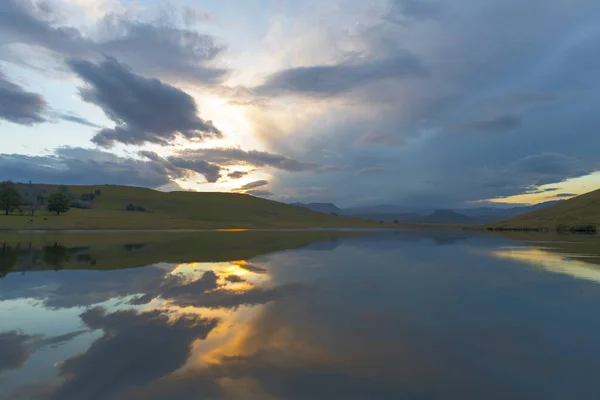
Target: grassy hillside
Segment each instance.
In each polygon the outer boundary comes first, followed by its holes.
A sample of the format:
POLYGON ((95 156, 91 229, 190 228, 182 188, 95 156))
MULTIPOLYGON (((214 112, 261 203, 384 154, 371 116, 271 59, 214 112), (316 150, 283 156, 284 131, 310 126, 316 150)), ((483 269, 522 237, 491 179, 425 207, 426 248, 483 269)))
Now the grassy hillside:
POLYGON ((490 225, 491 228, 504 229, 535 229, 566 230, 589 227, 600 227, 600 190, 591 192, 551 206, 533 211, 513 218, 490 225))
POLYGON ((27 203, 38 204, 39 210, 32 216, 28 215, 31 207, 27 206, 22 207, 25 215, 13 214, 8 216, 0 215, 0 229, 183 229, 206 228, 278 228, 370 226, 370 223, 360 219, 316 213, 303 208, 242 194, 223 193, 173 192, 166 193, 144 188, 106 185, 94 186, 69 186, 68 190, 72 198, 82 206, 92 209, 71 209, 68 213, 58 216, 43 210, 43 206, 39 206, 38 196, 45 197, 50 193, 59 189, 56 185, 20 184, 27 203), (102 193, 90 201, 80 201, 82 194, 93 193, 98 190, 102 193), (130 204, 143 208, 147 211, 126 211, 125 207, 130 204))

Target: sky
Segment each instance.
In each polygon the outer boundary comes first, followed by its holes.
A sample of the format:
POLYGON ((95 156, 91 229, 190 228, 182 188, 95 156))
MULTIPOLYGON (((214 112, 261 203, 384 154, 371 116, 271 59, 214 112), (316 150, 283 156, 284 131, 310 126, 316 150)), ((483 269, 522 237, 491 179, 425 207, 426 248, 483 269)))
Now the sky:
POLYGON ((600 117, 597 93, 600 89, 600 2, 593 0, 333 0, 325 2, 312 0, 1 0, 0 9, 0 180, 70 184, 123 184, 167 190, 223 191, 249 194, 286 202, 332 202, 342 207, 382 204, 428 207, 470 207, 484 204, 535 203, 566 198, 600 188, 600 117))

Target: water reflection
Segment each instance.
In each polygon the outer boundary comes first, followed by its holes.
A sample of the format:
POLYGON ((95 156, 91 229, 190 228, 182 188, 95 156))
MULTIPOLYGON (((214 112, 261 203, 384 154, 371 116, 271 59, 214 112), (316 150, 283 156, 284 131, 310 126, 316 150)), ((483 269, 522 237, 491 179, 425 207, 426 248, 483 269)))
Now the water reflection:
POLYGON ((515 242, 504 238, 448 232, 402 232, 343 237, 289 238, 258 245, 270 237, 250 238, 251 232, 230 232, 216 239, 207 237, 155 239, 98 240, 98 244, 74 238, 24 244, 7 243, 0 258, 5 275, 0 284, 0 399, 333 399, 462 399, 466 398, 593 399, 600 387, 595 376, 600 366, 600 320, 592 317, 600 305, 600 286, 580 269, 595 269, 590 253, 568 253, 564 246, 515 242), (213 249, 215 245, 230 253, 230 259, 213 249), (211 245, 198 252, 199 243, 211 245))

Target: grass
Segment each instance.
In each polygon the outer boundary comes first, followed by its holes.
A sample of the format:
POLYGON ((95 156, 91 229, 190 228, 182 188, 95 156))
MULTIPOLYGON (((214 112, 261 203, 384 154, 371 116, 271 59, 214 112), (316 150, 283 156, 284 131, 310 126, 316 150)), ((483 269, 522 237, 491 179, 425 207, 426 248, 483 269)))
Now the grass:
POLYGON ((304 247, 314 242, 331 240, 360 234, 356 232, 312 231, 291 231, 287 232, 267 231, 256 232, 195 232, 191 233, 163 232, 133 233, 88 233, 80 234, 64 232, 55 232, 50 234, 5 232, 0 234, 0 277, 9 272, 56 269, 77 269, 107 270, 139 267, 164 262, 174 263, 215 262, 250 259, 263 254, 304 247))
POLYGON ((580 231, 595 232, 600 224, 600 190, 596 190, 588 193, 545 208, 540 209, 503 221, 494 224, 488 225, 488 229, 507 230, 535 230, 566 231, 580 231))
MULTIPOLYGON (((27 229, 112 229, 116 230, 135 229, 202 229, 225 228, 297 228, 320 227, 372 227, 381 225, 360 219, 316 213, 303 208, 242 194, 223 193, 173 192, 166 193, 145 188, 108 185, 96 186, 69 186, 69 190, 77 199, 83 194, 100 190, 102 194, 93 200, 91 209, 72 209, 68 212, 59 216, 46 211, 37 211, 34 216, 26 215, 28 207, 24 207, 25 215, 12 214, 8 216, 0 215, 0 229, 22 230, 27 229), (124 210, 128 203, 143 207, 148 211, 142 212, 124 210)), ((20 184, 26 198, 30 201, 39 193, 47 194, 58 189, 56 185, 20 184)))

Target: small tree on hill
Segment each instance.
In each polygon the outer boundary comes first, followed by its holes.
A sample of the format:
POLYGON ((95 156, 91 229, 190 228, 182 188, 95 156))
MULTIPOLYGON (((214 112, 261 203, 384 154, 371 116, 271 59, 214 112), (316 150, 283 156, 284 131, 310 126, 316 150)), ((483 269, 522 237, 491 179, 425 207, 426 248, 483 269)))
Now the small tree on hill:
POLYGON ((67 212, 71 207, 71 201, 68 195, 62 192, 54 192, 48 196, 48 210, 52 212, 56 212, 58 216, 62 212, 67 212))
POLYGON ((22 195, 17 185, 10 181, 0 182, 0 209, 5 210, 7 216, 13 209, 20 208, 22 201, 22 195))

